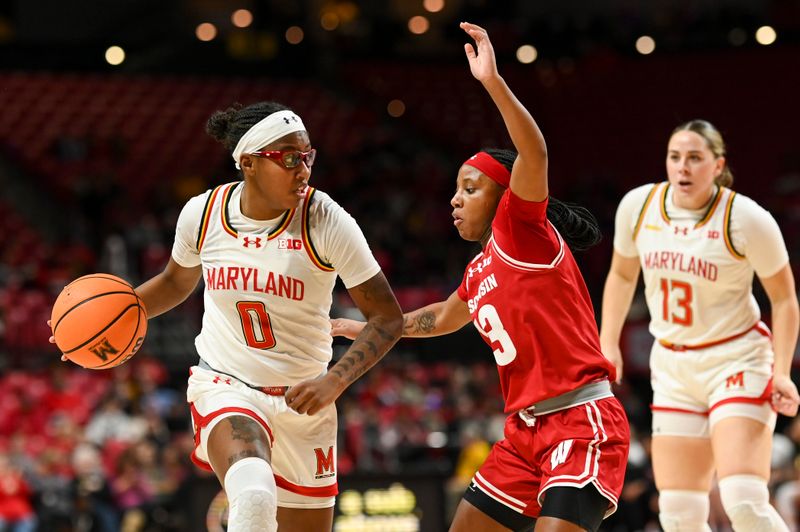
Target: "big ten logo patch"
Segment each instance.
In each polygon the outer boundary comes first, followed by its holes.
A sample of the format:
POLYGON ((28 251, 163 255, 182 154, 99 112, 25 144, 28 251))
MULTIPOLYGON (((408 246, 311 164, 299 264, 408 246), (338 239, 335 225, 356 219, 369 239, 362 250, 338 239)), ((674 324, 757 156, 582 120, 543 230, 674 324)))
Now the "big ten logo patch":
POLYGON ((315 448, 314 450, 316 462, 316 468, 315 479, 325 478, 334 476, 336 474, 335 467, 335 458, 333 445, 332 447, 331 445, 325 453, 322 448, 315 448))
POLYGON ((302 241, 299 239, 278 239, 278 249, 287 250, 298 250, 302 249, 302 241))
POLYGON ((726 378, 726 389, 735 388, 744 388, 744 377, 743 370, 739 372, 734 374, 726 378))

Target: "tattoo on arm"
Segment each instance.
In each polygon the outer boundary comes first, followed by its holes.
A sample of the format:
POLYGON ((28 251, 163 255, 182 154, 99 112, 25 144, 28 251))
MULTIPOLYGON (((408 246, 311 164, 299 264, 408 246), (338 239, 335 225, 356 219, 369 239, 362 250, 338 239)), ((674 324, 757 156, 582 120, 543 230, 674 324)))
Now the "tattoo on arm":
POLYGON ((410 335, 421 333, 426 334, 430 333, 436 329, 436 316, 434 312, 429 310, 426 310, 411 316, 407 316, 404 321, 404 333, 410 335))
POLYGON ((338 376, 348 385, 356 380, 383 357, 386 352, 390 349, 397 339, 379 326, 368 322, 362 332, 348 351, 330 371, 338 376))

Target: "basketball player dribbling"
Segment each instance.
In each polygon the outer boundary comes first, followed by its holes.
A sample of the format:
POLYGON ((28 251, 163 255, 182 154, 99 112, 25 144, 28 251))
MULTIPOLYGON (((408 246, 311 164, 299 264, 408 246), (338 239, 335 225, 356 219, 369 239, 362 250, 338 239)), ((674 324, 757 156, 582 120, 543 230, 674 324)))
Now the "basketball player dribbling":
MULTIPOLYGON (((468 264, 460 287, 445 300, 405 314, 404 337, 428 337, 452 333, 472 321, 494 352, 508 415, 504 439, 495 444, 460 502, 450 530, 460 532, 522 530, 561 531, 597 530, 604 517, 614 512, 622 488, 629 444, 629 427, 623 408, 610 390, 615 370, 602 354, 589 294, 569 247, 588 248, 600 238, 595 221, 587 211, 570 207, 548 196, 547 148, 538 126, 497 72, 493 50, 485 29, 463 22, 460 27, 475 41, 477 52, 470 43, 464 46, 473 76, 483 84, 502 116, 518 154, 505 150, 479 151, 461 166, 451 202, 456 227, 462 239, 480 242, 483 250, 468 264)), ((333 321, 333 334, 354 338, 362 329, 363 323, 338 318, 333 321)))
POLYGON ((194 425, 196 448, 192 457, 199 466, 212 469, 225 490, 229 504, 228 531, 314 531, 331 530, 336 490, 336 398, 385 354, 401 335, 402 319, 398 303, 354 219, 326 194, 308 185, 316 153, 300 116, 279 103, 264 102, 217 112, 208 120, 207 131, 230 151, 243 180, 225 184, 189 200, 179 216, 172 255, 163 272, 136 288, 151 319, 175 307, 190 295, 202 277, 205 282, 203 324, 195 343, 200 362, 191 368, 187 394, 194 425), (340 276, 357 306, 368 320, 367 326, 340 360, 328 371, 332 355, 329 314, 336 275, 340 276))
POLYGON ((669 139, 666 162, 668 181, 634 188, 622 200, 617 211, 613 258, 603 297, 601 340, 604 354, 617 366, 620 379, 623 365, 618 341, 642 270, 650 316, 650 330, 655 338, 650 361, 653 392, 653 467, 659 495, 659 518, 664 531, 710 531, 708 493, 716 470, 722 504, 736 532, 788 530, 770 503, 767 483, 770 473, 771 440, 777 413, 793 417, 798 412, 798 392, 789 375, 800 322, 794 279, 780 230, 771 215, 752 200, 727 188, 733 183, 722 137, 713 125, 703 120, 693 120, 676 128, 669 139), (751 291, 755 271, 771 301, 773 333, 760 320, 760 311, 751 291))

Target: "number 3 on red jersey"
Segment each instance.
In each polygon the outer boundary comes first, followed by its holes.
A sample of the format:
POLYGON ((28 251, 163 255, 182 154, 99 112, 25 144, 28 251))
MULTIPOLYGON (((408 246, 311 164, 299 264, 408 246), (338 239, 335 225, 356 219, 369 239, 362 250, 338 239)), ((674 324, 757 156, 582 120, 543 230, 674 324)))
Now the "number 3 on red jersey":
POLYGON ((473 321, 477 329, 493 343, 500 343, 499 348, 492 350, 498 366, 504 366, 510 363, 516 358, 517 352, 516 348, 508 333, 505 329, 495 307, 487 303, 479 308, 477 316, 473 321))

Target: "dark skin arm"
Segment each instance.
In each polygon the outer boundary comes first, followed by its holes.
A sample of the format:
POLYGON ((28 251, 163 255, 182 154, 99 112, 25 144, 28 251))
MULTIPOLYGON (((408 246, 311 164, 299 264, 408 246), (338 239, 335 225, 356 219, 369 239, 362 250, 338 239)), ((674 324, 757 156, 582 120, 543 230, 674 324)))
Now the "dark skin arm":
POLYGON ((181 303, 190 295, 197 285, 202 275, 202 266, 190 268, 183 267, 170 258, 164 270, 135 289, 145 304, 148 318, 152 318, 168 311, 181 303))
POLYGON ((368 321, 341 359, 323 376, 292 386, 286 394, 286 402, 293 409, 302 414, 313 415, 336 400, 346 388, 360 377, 381 359, 402 335, 403 319, 401 310, 383 273, 379 272, 373 278, 349 290, 351 298, 368 321))

